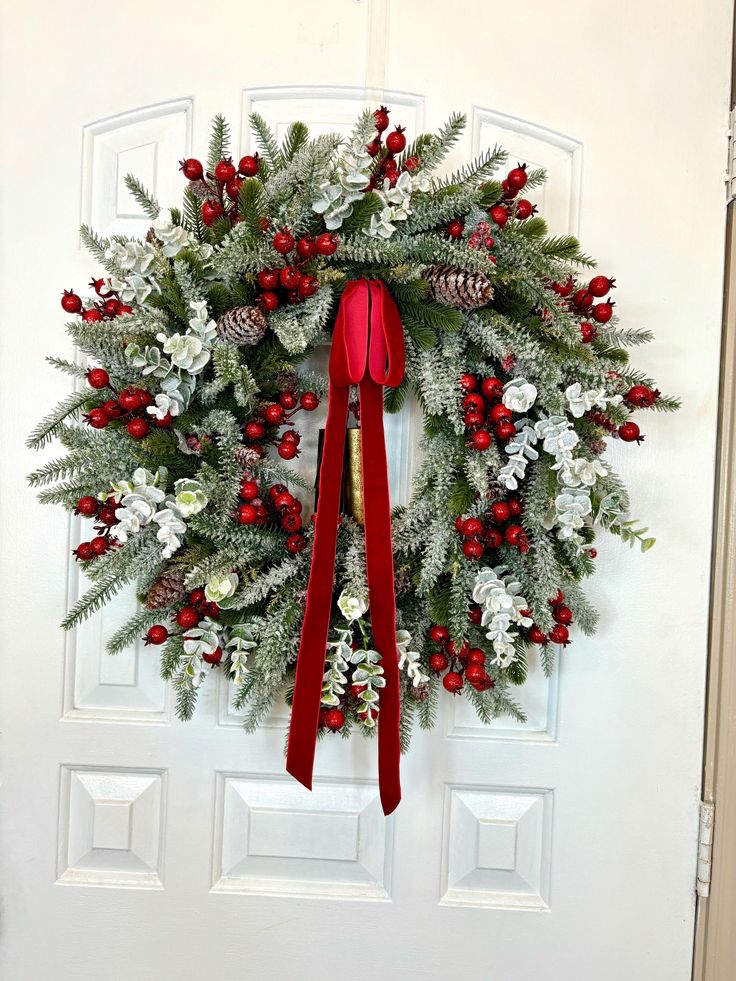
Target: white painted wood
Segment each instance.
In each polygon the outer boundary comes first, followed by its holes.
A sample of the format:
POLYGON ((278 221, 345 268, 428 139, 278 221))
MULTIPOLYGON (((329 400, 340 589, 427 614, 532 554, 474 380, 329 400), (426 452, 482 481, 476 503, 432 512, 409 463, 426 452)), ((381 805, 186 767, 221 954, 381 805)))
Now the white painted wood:
MULTIPOLYGON (((2 590, 6 601, 1 702, 4 751, 2 808, 3 926, 0 974, 15 979, 155 981, 171 977, 323 978, 327 971, 411 981, 446 979, 686 981, 690 972, 698 812, 724 218, 722 175, 725 158, 731 9, 715 0, 672 13, 664 0, 625 6, 575 0, 561 8, 522 0, 500 20, 487 4, 332 0, 306 6, 279 0, 257 7, 213 0, 196 20, 171 0, 112 7, 35 1, 6 8, 2 48, 2 242, 4 331, 0 335, 2 434, 2 590), (660 538, 645 558, 612 542, 602 546, 592 593, 603 613, 600 633, 588 641, 577 635, 549 683, 535 666, 523 698, 530 722, 479 727, 460 703, 446 704, 436 732, 418 735, 403 768, 404 800, 392 821, 382 819, 375 792, 375 745, 329 737, 320 742, 313 795, 283 777, 284 709, 253 737, 241 734, 226 685, 208 685, 192 724, 176 723, 155 672, 156 652, 141 648, 106 663, 100 641, 121 611, 107 612, 66 642, 56 626, 77 587, 67 559, 73 532, 58 511, 39 508, 21 476, 39 462, 22 447, 24 430, 67 389, 67 379, 42 366, 46 353, 66 354, 58 292, 88 281, 95 265, 78 251, 77 223, 88 218, 101 232, 146 230, 119 181, 130 165, 166 199, 180 188, 176 159, 206 145, 211 114, 226 112, 241 150, 249 144, 243 114, 253 105, 282 126, 299 115, 323 130, 346 126, 367 95, 376 102, 384 86, 397 123, 435 126, 454 108, 469 113, 469 133, 450 164, 499 139, 515 157, 549 166, 554 182, 537 201, 557 232, 580 229, 584 244, 620 282, 620 308, 629 323, 647 323, 659 337, 636 361, 685 398, 686 411, 676 418, 647 417, 643 448, 616 448, 616 462, 631 486, 634 505, 660 538), (210 58, 217 30, 230 57, 210 58)), ((405 495, 415 435, 408 418, 391 423, 392 493, 405 495)))

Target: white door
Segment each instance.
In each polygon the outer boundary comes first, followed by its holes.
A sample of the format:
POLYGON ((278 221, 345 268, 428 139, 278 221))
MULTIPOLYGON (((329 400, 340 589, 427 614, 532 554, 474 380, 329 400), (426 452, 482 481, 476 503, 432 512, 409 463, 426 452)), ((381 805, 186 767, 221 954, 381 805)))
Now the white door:
MULTIPOLYGON (((694 4, 589 2, 511 4, 329 0, 256 4, 211 0, 203 8, 174 2, 109 4, 6 1, 2 53, 3 269, 2 390, 2 548, 3 910, 0 963, 7 981, 158 981, 170 978, 353 978, 583 981, 683 981, 690 976, 708 600, 709 548, 725 208, 723 184, 732 9, 720 0, 694 4), (660 540, 645 557, 613 540, 602 547, 592 593, 603 618, 596 638, 576 637, 550 682, 535 671, 524 694, 529 723, 481 728, 460 702, 447 699, 435 733, 418 735, 403 767, 404 801, 386 821, 378 804, 373 747, 326 739, 319 745, 316 789, 312 796, 283 774, 284 717, 275 715, 257 736, 243 735, 225 689, 211 683, 191 724, 176 723, 151 650, 139 648, 112 660, 101 649, 119 611, 109 610, 65 640, 57 625, 78 589, 69 549, 73 536, 60 511, 39 507, 22 477, 40 462, 22 447, 26 431, 66 390, 65 379, 43 363, 46 354, 68 355, 57 301, 61 287, 84 284, 96 268, 77 243, 80 218, 104 232, 147 228, 120 184, 132 169, 167 202, 181 192, 176 160, 206 146, 210 116, 224 111, 243 150, 247 144, 246 114, 254 106, 278 126, 298 116, 319 130, 345 126, 362 106, 369 85, 409 129, 436 125, 453 109, 469 114, 468 138, 452 162, 498 140, 517 158, 547 166, 551 179, 539 206, 557 232, 580 231, 584 247, 618 278, 619 308, 629 323, 654 328, 658 340, 639 354, 639 363, 685 400, 679 416, 648 416, 647 442, 615 460, 631 485, 633 502, 660 540)), ((406 421, 391 434, 397 461, 414 438, 406 421)), ((396 466, 394 495, 405 493, 405 473, 396 466)))

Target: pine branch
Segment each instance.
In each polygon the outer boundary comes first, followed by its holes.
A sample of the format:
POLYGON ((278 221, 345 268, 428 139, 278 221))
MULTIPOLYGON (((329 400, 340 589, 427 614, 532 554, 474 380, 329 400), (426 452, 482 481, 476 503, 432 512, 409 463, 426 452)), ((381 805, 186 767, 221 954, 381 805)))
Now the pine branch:
POLYGON ((158 203, 135 176, 131 174, 127 174, 124 179, 125 185, 136 201, 143 212, 151 219, 156 219, 160 212, 160 207, 158 203))
POLYGON ((38 424, 26 441, 28 448, 39 449, 46 445, 58 432, 68 419, 77 417, 80 411, 90 399, 90 391, 77 391, 69 394, 38 424))
POLYGON ((229 125, 223 115, 217 114, 214 118, 212 124, 212 132, 209 145, 207 161, 207 171, 213 172, 218 162, 228 155, 230 140, 230 132, 229 125))
POLYGON ((251 128, 254 132, 259 151, 271 169, 279 170, 283 163, 275 135, 266 121, 259 113, 254 111, 250 115, 249 120, 251 128))

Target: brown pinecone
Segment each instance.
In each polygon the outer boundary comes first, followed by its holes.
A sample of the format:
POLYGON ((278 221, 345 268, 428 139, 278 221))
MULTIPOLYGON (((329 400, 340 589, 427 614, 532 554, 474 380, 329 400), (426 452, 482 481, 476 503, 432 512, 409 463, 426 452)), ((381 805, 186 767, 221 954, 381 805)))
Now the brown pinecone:
POLYGON ((407 686, 407 695, 413 700, 419 702, 425 701, 429 697, 430 691, 429 684, 425 682, 415 687, 411 682, 407 686))
POLYGON ((299 387, 299 378, 296 372, 284 370, 277 374, 276 379, 276 386, 279 391, 286 391, 296 393, 299 387))
POLYGON ((242 467, 246 469, 252 466, 262 458, 256 451, 249 447, 245 446, 238 446, 234 451, 234 456, 237 463, 242 467))
POLYGON ((217 200, 217 193, 215 189, 203 179, 196 181, 190 181, 187 186, 189 191, 199 199, 201 200, 210 199, 217 200))
POLYGON ((217 322, 217 334, 223 340, 233 344, 247 346, 257 344, 264 335, 266 328, 266 318, 262 311, 256 307, 248 306, 231 308, 223 314, 217 322))
POLYGON ((432 298, 442 304, 462 309, 474 309, 486 305, 493 296, 493 287, 489 278, 480 272, 472 272, 451 266, 439 264, 425 269, 422 275, 429 284, 429 292, 432 298))
POLYGON ((148 591, 145 602, 146 609, 153 610, 166 608, 181 601, 185 594, 184 579, 182 575, 174 572, 164 572, 154 581, 148 591))

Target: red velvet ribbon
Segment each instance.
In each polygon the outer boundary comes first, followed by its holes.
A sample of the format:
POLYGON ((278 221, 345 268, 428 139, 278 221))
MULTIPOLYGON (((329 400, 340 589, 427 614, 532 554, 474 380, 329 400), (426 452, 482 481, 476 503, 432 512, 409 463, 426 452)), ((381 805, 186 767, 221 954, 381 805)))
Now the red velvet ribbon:
POLYGON ((383 386, 397 387, 404 375, 404 341, 400 315, 385 285, 381 281, 355 280, 346 285, 336 319, 329 365, 329 392, 310 576, 295 679, 286 767, 289 773, 311 790, 332 599, 345 435, 347 425, 350 384, 358 385, 360 399, 362 480, 369 606, 374 644, 380 655, 386 684, 379 692, 378 735, 379 788, 384 814, 390 814, 400 802, 400 703, 390 499, 383 422, 383 386))

